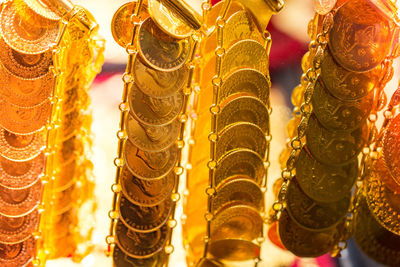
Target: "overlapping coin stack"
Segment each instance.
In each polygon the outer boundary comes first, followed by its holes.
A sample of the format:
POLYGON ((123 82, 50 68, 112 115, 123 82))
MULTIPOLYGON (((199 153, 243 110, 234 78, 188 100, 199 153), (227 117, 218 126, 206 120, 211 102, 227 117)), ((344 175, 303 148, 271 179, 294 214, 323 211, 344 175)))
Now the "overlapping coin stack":
POLYGON ((317 14, 310 24, 309 34, 312 39, 309 52, 304 56, 302 65, 304 72, 301 83, 293 92, 292 100, 295 107, 295 116, 287 127, 290 140, 288 149, 282 154, 281 163, 283 165, 282 180, 277 183, 283 183, 280 192, 276 194, 278 199, 273 208, 277 212, 281 212, 278 224, 279 239, 289 251, 300 257, 316 257, 329 252, 338 253, 351 235, 352 216, 357 205, 357 198, 351 196, 351 192, 356 180, 363 172, 362 163, 368 154, 370 145, 376 136, 375 123, 382 99, 382 90, 391 78, 392 70, 390 55, 395 28, 392 19, 395 9, 382 11, 379 6, 365 0, 351 0, 337 5, 333 1, 325 6, 317 6, 317 14), (363 10, 363 16, 357 16, 357 10, 363 10))
POLYGON ((168 261, 168 256, 173 250, 171 243, 172 229, 177 225, 174 216, 176 203, 179 199, 178 186, 179 178, 183 170, 181 166, 184 126, 187 119, 186 108, 191 91, 190 80, 192 76, 187 65, 192 60, 194 43, 191 37, 193 31, 172 8, 157 0, 129 2, 116 11, 113 20, 113 32, 115 40, 129 53, 127 70, 123 77, 125 84, 123 102, 120 107, 122 112, 121 131, 117 134, 120 139, 119 158, 115 161, 118 168, 116 183, 113 187, 115 194, 113 211, 109 214, 113 220, 111 228, 111 236, 115 236, 115 244, 108 239, 109 244, 114 246, 113 257, 115 266, 126 266, 131 263, 146 266, 161 266, 168 261))
POLYGON ((263 219, 260 214, 264 211, 264 196, 266 181, 266 166, 268 167, 270 132, 269 114, 270 110, 270 84, 268 68, 268 57, 270 42, 269 36, 264 30, 272 14, 281 8, 281 4, 260 1, 258 7, 262 15, 255 13, 252 5, 248 5, 247 1, 222 1, 213 7, 203 4, 203 8, 206 12, 205 23, 210 34, 202 43, 201 51, 201 63, 200 92, 198 96, 196 126, 190 160, 192 168, 188 174, 188 194, 185 205, 184 239, 188 254, 188 266, 223 266, 220 260, 229 267, 232 261, 259 261, 263 232, 263 219))
MULTIPOLYGON (((83 118, 82 112, 85 108, 85 100, 79 102, 76 97, 86 90, 98 69, 91 68, 93 63, 80 64, 86 59, 90 61, 91 57, 66 59, 71 53, 62 49, 74 42, 69 34, 76 31, 68 20, 82 15, 83 9, 76 8, 70 13, 66 10, 55 9, 38 1, 28 1, 17 0, 4 2, 1 7, 0 20, 1 39, 0 44, 1 79, 0 90, 1 112, 0 116, 1 134, 0 149, 1 159, 0 175, 1 207, 1 237, 0 244, 3 252, 0 258, 0 266, 24 266, 32 264, 43 265, 48 257, 65 256, 64 252, 60 254, 56 253, 56 249, 69 248, 66 243, 76 246, 76 242, 73 237, 62 236, 64 242, 57 242, 58 233, 68 232, 71 227, 78 227, 71 215, 72 206, 77 205, 79 197, 74 199, 76 177, 86 180, 84 176, 71 172, 70 158, 80 154, 77 143, 83 144, 86 140, 70 141, 83 125, 71 123, 83 118), (73 66, 87 74, 79 87, 68 87, 68 83, 78 78, 66 76, 67 67, 73 66), (68 111, 73 109, 77 110, 77 115, 69 120, 68 111), (63 135, 71 127, 71 135, 63 135), (65 13, 65 24, 60 23, 65 13)), ((90 37, 77 34, 74 41, 82 43, 81 39, 90 37)), ((74 8, 70 2, 64 2, 64 7, 74 8)), ((87 17, 84 22, 91 22, 87 17)))

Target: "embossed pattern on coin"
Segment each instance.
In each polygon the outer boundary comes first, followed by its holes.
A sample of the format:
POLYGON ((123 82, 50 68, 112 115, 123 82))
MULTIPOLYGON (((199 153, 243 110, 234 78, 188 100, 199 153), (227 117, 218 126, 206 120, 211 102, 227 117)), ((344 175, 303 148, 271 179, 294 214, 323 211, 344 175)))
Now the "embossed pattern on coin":
POLYGON ((127 255, 116 245, 113 252, 113 259, 115 263, 116 266, 121 267, 162 267, 162 266, 164 262, 165 254, 161 252, 146 259, 138 259, 131 257, 127 255))
POLYGON ((154 206, 160 203, 166 199, 171 195, 173 188, 175 184, 175 176, 174 172, 171 172, 164 177, 158 180, 144 180, 134 177, 129 170, 123 166, 121 176, 121 184, 123 195, 131 202, 137 205, 146 206, 154 206))
POLYGON ((133 72, 137 86, 144 94, 152 98, 163 98, 170 97, 174 95, 183 88, 187 81, 188 75, 188 69, 184 66, 181 68, 174 71, 161 71, 148 67, 143 63, 138 55, 135 59, 133 67, 133 72))
POLYGON ((173 145, 179 136, 180 130, 180 122, 176 120, 169 124, 162 126, 156 126, 146 125, 142 124, 137 121, 129 114, 127 121, 127 126, 126 124, 128 138, 132 143, 140 149, 144 151, 155 152, 163 150, 168 148, 173 145))
POLYGON ((51 20, 56 21, 61 19, 59 15, 58 15, 54 12, 45 4, 40 0, 22 0, 31 10, 40 16, 49 20, 51 20))
POLYGON ((352 1, 347 1, 337 12, 334 17, 334 23, 329 35, 329 47, 336 61, 345 68, 351 71, 361 72, 371 70, 381 63, 388 54, 391 47, 391 38, 392 32, 390 28, 389 23, 369 1, 361 0, 354 0, 352 1), (360 12, 362 9, 362 16, 360 12))
POLYGON ((179 69, 185 64, 189 57, 191 49, 191 44, 189 39, 177 39, 170 36, 163 32, 154 22, 151 18, 147 18, 142 24, 139 29, 138 38, 138 44, 140 55, 148 65, 155 69, 163 71, 173 71, 179 69))
POLYGON ((348 196, 354 184, 358 174, 358 162, 355 160, 346 165, 333 167, 329 165, 324 165, 313 158, 305 148, 303 148, 298 157, 296 164, 296 178, 301 188, 307 196, 318 202, 335 202, 348 196))
POLYGON ((30 236, 30 238, 22 242, 15 244, 11 245, 1 244, 0 242, 0 266, 8 267, 21 266, 27 266, 33 258, 35 247, 36 242, 34 238, 30 236))
POLYGON ((181 111, 183 106, 183 100, 184 96, 181 90, 176 92, 173 96, 159 99, 150 97, 146 95, 138 89, 135 83, 130 90, 129 101, 130 111, 133 116, 139 121, 144 124, 151 125, 156 125, 160 126, 170 123, 177 118, 181 111))
POLYGON ((120 210, 120 220, 124 223, 126 227, 136 232, 145 233, 151 232, 163 226, 167 221, 172 210, 172 202, 170 198, 168 198, 164 201, 154 206, 149 207, 136 205, 130 202, 123 196, 121 198, 119 210, 120 210))
POLYGON ((241 239, 232 239, 226 238, 228 239, 223 239, 215 241, 211 241, 209 250, 212 255, 219 259, 224 259, 232 261, 242 261, 254 259, 260 257, 260 247, 254 243, 250 241, 241 239))
POLYGON ((144 179, 159 179, 165 176, 174 168, 177 161, 178 151, 176 146, 172 146, 165 150, 157 152, 150 152, 142 151, 135 147, 129 140, 125 145, 125 150, 124 155, 126 163, 128 168, 136 177, 144 179))
POLYGON ((393 118, 390 122, 385 130, 383 141, 383 158, 385 163, 393 177, 393 178, 400 186, 400 126, 400 114, 393 118))
POLYGON ((149 258, 154 255, 161 251, 167 241, 168 229, 166 225, 152 232, 146 233, 142 233, 136 232, 129 230, 120 220, 116 227, 117 231, 116 240, 119 247, 124 253, 131 257, 140 259, 149 258))
POLYGON ((13 218, 0 215, 0 244, 14 244, 22 242, 28 239, 31 235, 37 228, 39 221, 39 215, 38 211, 34 211, 29 214, 21 217, 17 217, 13 218))
POLYGON ((363 98, 349 102, 345 102, 334 97, 323 87, 319 79, 315 84, 312 100, 313 111, 319 122, 327 129, 339 131, 350 131, 359 127, 363 124, 370 113, 373 105, 374 96, 373 92, 363 98))

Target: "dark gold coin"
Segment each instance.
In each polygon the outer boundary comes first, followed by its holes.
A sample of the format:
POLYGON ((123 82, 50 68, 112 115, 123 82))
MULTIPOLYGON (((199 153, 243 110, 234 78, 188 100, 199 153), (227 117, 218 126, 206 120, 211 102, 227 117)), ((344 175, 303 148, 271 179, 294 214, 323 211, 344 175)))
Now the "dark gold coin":
POLYGON ((231 239, 228 238, 215 241, 211 241, 209 247, 210 254, 219 259, 223 259, 231 261, 242 261, 254 259, 260 257, 260 247, 254 243, 248 240, 238 239, 231 239))
POLYGON ((225 265, 213 259, 203 258, 202 257, 196 265, 196 267, 224 267, 225 265))
POLYGON ((311 153, 316 160, 327 165, 342 165, 347 164, 354 160, 360 152, 367 140, 368 136, 368 128, 366 122, 362 127, 358 128, 351 132, 346 132, 332 131, 325 128, 318 122, 315 116, 311 116, 309 122, 309 127, 306 135, 307 145, 311 153))
POLYGON ((163 150, 168 148, 174 144, 179 137, 180 129, 180 123, 178 120, 174 120, 172 123, 162 126, 156 126, 146 125, 142 124, 135 120, 132 116, 128 116, 127 125, 126 124, 128 138, 132 143, 140 149, 144 151, 155 152, 163 150))
POLYGON ((6 43, 13 49, 21 53, 34 55, 43 53, 49 50, 55 44, 60 33, 60 23, 49 21, 45 28, 40 25, 34 25, 26 21, 20 16, 11 2, 6 2, 3 6, 0 16, 0 32, 6 43))
POLYGON ((377 8, 367 1, 363 0, 355 0, 351 1, 347 1, 335 14, 333 27, 330 32, 329 37, 329 46, 333 56, 337 62, 345 68, 351 71, 361 72, 371 70, 381 63, 388 54, 391 47, 392 33, 389 23, 379 12, 377 8), (363 16, 358 15, 361 10, 363 12, 363 16))
POLYGON ((162 267, 165 261, 165 253, 161 252, 149 258, 145 259, 139 259, 133 258, 126 254, 116 245, 114 249, 113 255, 113 259, 115 264, 115 266, 122 267, 162 267))
POLYGON ((161 71, 148 67, 142 62, 140 57, 136 57, 134 63, 133 68, 133 72, 135 77, 135 81, 139 89, 146 95, 152 98, 163 98, 170 97, 174 95, 184 87, 187 81, 188 75, 188 69, 184 66, 181 68, 174 71, 161 71))
MULTIPOLYGON (((120 7, 115 13, 112 19, 112 28, 111 26, 112 34, 114 39, 118 44, 124 48, 126 48, 128 44, 130 44, 132 40, 133 32, 134 25, 132 20, 132 16, 134 13, 136 6, 136 2, 128 2, 120 7)), ((141 19, 146 19, 149 15, 147 9, 146 4, 143 4, 140 14, 141 19)))
POLYGON ((0 266, 8 267, 17 266, 28 266, 34 257, 35 251, 36 242, 34 238, 30 236, 30 238, 22 242, 16 244, 10 245, 0 243, 0 266))
POLYGON ((39 215, 38 211, 34 211, 29 214, 21 217, 17 217, 13 218, 0 215, 0 244, 14 244, 22 242, 28 239, 31 235, 37 229, 39 221, 39 215))
POLYGON ((350 203, 350 192, 348 192, 347 196, 335 202, 327 203, 320 203, 313 200, 306 195, 301 189, 295 180, 289 184, 286 199, 287 210, 293 221, 299 224, 299 226, 308 230, 309 231, 322 231, 336 226, 341 221, 342 221, 347 213, 350 203))
POLYGON ((221 104, 221 111, 218 117, 217 124, 217 129, 224 129, 225 127, 238 122, 248 122, 256 125, 260 127, 263 133, 267 134, 269 131, 269 113, 267 107, 258 99, 252 96, 244 95, 237 95, 230 97, 226 98, 221 104))
POLYGON ((158 253, 162 250, 167 240, 168 232, 168 227, 165 225, 158 229, 152 232, 146 233, 141 233, 130 230, 120 221, 117 224, 116 229, 117 233, 116 238, 117 243, 119 247, 123 252, 129 256, 134 258, 141 259, 149 258, 158 253))
POLYGON ((393 177, 393 178, 400 186, 400 134, 400 114, 393 118, 390 122, 385 130, 383 140, 383 158, 385 163, 393 177))
POLYGON ((19 162, 11 161, 5 158, 0 156, 0 185, 6 188, 13 189, 23 189, 31 186, 35 183, 40 179, 44 172, 45 166, 45 158, 43 154, 41 154, 30 161, 19 162))
POLYGON ((121 177, 121 184, 123 195, 131 202, 137 205, 144 206, 154 206, 159 204, 168 198, 171 194, 175 184, 175 176, 174 172, 171 172, 164 177, 158 180, 144 180, 134 177, 129 170, 125 167, 123 167, 121 177))
POLYGON ((259 155, 255 152, 251 150, 245 149, 237 149, 225 155, 218 161, 215 176, 215 184, 217 185, 226 179, 235 176, 244 176, 249 177, 254 180, 257 184, 261 184, 263 180, 265 174, 265 170, 264 166, 263 161, 259 155))
POLYGON ((312 100, 313 110, 315 115, 323 126, 328 129, 338 131, 350 131, 359 127, 364 123, 372 108, 375 93, 371 92, 366 96, 358 100, 350 101, 343 101, 332 96, 323 86, 319 79, 315 84, 312 100))
POLYGON ((154 206, 149 207, 136 205, 130 202, 122 195, 120 202, 119 211, 120 209, 120 220, 124 223, 126 227, 136 232, 145 233, 153 232, 154 230, 158 229, 164 225, 168 219, 172 210, 172 202, 170 198, 168 198, 162 202, 154 206))
POLYGON ((5 129, 11 132, 18 134, 31 134, 36 132, 42 130, 46 123, 49 121, 51 112, 51 105, 50 101, 46 101, 40 105, 32 108, 19 107, 11 104, 7 102, 3 99, 0 99, 0 125, 5 129))
POLYGON ((11 217, 19 217, 24 216, 32 212, 40 204, 42 195, 42 183, 40 179, 32 186, 28 188, 16 190, 10 189, 5 188, 0 186, 0 214, 4 216, 11 217))
POLYGON ((144 124, 151 125, 165 125, 175 120, 182 111, 184 95, 183 95, 182 91, 178 91, 172 96, 165 98, 153 98, 145 95, 134 83, 130 91, 129 99, 130 111, 135 118, 139 121, 144 124))
POLYGON ((46 143, 45 141, 46 135, 46 130, 27 135, 18 135, 10 132, 0 127, 0 155, 10 160, 19 162, 23 161, 27 161, 32 159, 38 156, 45 147, 46 143))
POLYGON ((139 29, 138 38, 138 46, 140 55, 148 65, 155 69, 163 71, 173 71, 182 67, 188 59, 191 51, 191 44, 189 39, 177 39, 170 36, 163 32, 154 22, 151 18, 147 18, 142 24, 139 29))
POLYGON ((299 257, 318 257, 323 255, 332 250, 337 243, 339 239, 338 232, 336 228, 331 229, 317 232, 313 231, 312 232, 298 226, 290 217, 287 211, 283 211, 279 219, 278 224, 278 231, 280 239, 285 248, 294 254, 299 257))
POLYGON ((365 199, 361 199, 357 213, 355 217, 355 226, 354 239, 363 252, 369 257, 378 262, 390 266, 400 266, 400 253, 399 249, 400 245, 400 239, 399 235, 394 234, 381 226, 375 219, 368 209, 365 199))
POLYGON ((233 177, 229 179, 226 179, 217 186, 216 191, 217 192, 212 202, 212 210, 216 211, 224 205, 233 202, 239 201, 244 204, 249 205, 257 209, 257 210, 261 210, 263 206, 263 193, 259 185, 250 178, 248 177, 233 177))
POLYGON ((175 145, 165 150, 157 152, 148 152, 140 150, 136 147, 129 141, 125 145, 125 151, 124 155, 127 166, 134 176, 146 180, 159 179, 165 176, 172 171, 177 161, 178 151, 177 147, 175 145))
POLYGON ((336 63, 328 49, 327 49, 324 54, 321 67, 321 76, 323 83, 331 94, 337 98, 343 100, 357 100, 364 97, 373 90, 379 81, 382 68, 379 64, 377 67, 370 71, 362 73, 349 71, 345 69, 336 63))
POLYGON ((258 210, 251 206, 242 204, 239 202, 233 202, 235 203, 230 203, 220 208, 216 213, 211 223, 211 239, 215 241, 222 239, 231 238, 249 240, 253 240, 260 236, 263 224, 263 221, 260 215, 258 210))
POLYGON ((329 203, 338 201, 348 196, 354 184, 358 174, 358 161, 354 160, 347 165, 331 167, 333 166, 323 164, 314 159, 304 147, 298 157, 296 163, 296 178, 301 188, 306 195, 317 202, 325 202, 329 203))
POLYGON ((49 68, 52 64, 52 53, 49 51, 41 54, 35 55, 28 55, 20 53, 8 47, 2 38, 0 38, 0 60, 5 69, 15 76, 22 79, 35 79, 43 77, 49 73, 49 68))
POLYGON ((223 101, 228 97, 235 94, 240 93, 247 93, 257 98, 267 106, 270 93, 270 86, 271 88, 270 80, 262 73, 257 70, 251 69, 241 69, 234 72, 225 78, 222 84, 220 91, 219 98, 219 102, 223 101))
POLYGON ((254 151, 263 158, 265 155, 267 144, 265 136, 260 127, 254 124, 241 122, 230 125, 218 133, 219 137, 216 146, 216 158, 218 159, 227 153, 237 148, 245 149, 244 148, 254 151))

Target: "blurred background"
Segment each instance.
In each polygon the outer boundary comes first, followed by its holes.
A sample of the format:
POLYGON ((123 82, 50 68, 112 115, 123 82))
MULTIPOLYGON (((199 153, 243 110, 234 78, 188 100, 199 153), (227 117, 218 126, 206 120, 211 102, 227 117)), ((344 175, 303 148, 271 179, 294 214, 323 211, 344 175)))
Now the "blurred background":
MULTIPOLYGON (((121 78, 125 68, 127 57, 125 50, 115 43, 111 34, 111 20, 114 13, 127 0, 73 0, 74 3, 84 6, 93 14, 100 25, 100 33, 106 40, 106 61, 102 72, 97 78, 91 90, 93 114, 94 118, 93 131, 95 135, 94 157, 96 181, 97 185, 96 192, 98 203, 98 210, 96 218, 96 228, 93 241, 96 245, 94 253, 88 256, 79 264, 74 263, 69 259, 62 259, 48 262, 48 267, 70 267, 79 266, 108 267, 112 266, 112 259, 105 257, 104 252, 106 248, 105 237, 108 233, 110 221, 107 214, 111 206, 112 197, 111 186, 114 182, 115 170, 113 162, 116 155, 117 141, 116 133, 119 124, 120 114, 118 107, 121 100, 123 84, 121 78)), ((270 68, 272 83, 272 92, 271 96, 273 109, 272 122, 272 131, 273 139, 271 151, 272 167, 269 177, 269 188, 271 188, 274 180, 280 176, 278 157, 285 143, 286 138, 285 133, 286 122, 290 119, 292 107, 290 101, 291 90, 300 82, 301 70, 300 64, 302 56, 307 50, 309 39, 306 34, 308 21, 314 16, 313 0, 285 0, 286 6, 282 12, 272 18, 272 22, 269 26, 273 42, 270 58, 270 68)), ((366 267, 379 266, 368 259, 356 249, 354 243, 350 242, 349 249, 345 250, 339 260, 326 256, 315 259, 298 259, 271 244, 266 240, 262 250, 263 261, 260 266, 265 267, 278 267, 288 266, 311 267, 315 266, 332 267, 336 266, 349 267, 366 267)), ((180 238, 180 227, 175 232, 175 251, 171 259, 171 267, 186 267, 185 260, 180 238)), ((397 61, 396 64, 396 75, 387 88, 389 96, 397 84, 398 78, 397 61)), ((200 11, 201 0, 186 0, 196 9, 200 11)), ((267 198, 267 208, 273 201, 270 189, 267 198)), ((179 208, 177 216, 181 215, 181 208, 179 208)))

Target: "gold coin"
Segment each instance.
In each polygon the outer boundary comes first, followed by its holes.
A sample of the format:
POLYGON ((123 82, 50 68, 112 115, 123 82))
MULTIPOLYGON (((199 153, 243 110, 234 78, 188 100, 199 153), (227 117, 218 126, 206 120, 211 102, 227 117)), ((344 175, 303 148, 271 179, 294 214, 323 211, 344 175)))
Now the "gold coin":
MULTIPOLYGON (((205 19, 206 19, 206 23, 205 24, 210 27, 215 26, 216 21, 217 19, 220 15, 221 11, 224 6, 225 2, 219 2, 214 5, 212 5, 212 7, 205 19)), ((243 5, 236 1, 232 2, 227 11, 227 13, 226 17, 228 18, 237 12, 245 9, 243 5)))
POLYGON ((34 237, 30 237, 30 238, 22 242, 15 244, 9 245, 0 243, 0 266, 10 267, 13 266, 28 266, 33 259, 35 252, 36 242, 34 237))
POLYGON ((53 23, 49 22, 44 28, 42 25, 33 25, 24 20, 16 11, 15 7, 12 2, 6 2, 3 6, 0 16, 0 33, 6 43, 13 49, 21 53, 35 55, 43 53, 49 50, 52 46, 56 44, 56 41, 60 33, 60 25, 57 21, 53 23))
POLYGON ((82 126, 83 120, 83 115, 82 117, 81 112, 79 109, 75 109, 69 113, 65 113, 61 115, 62 117, 61 122, 62 120, 62 125, 61 125, 59 133, 62 140, 66 140, 71 138, 71 137, 75 135, 76 130, 80 128, 82 126))
POLYGON ((128 140, 125 145, 125 151, 124 155, 127 166, 134 176, 146 180, 159 179, 167 175, 175 166, 178 159, 178 150, 175 145, 165 150, 157 152, 151 152, 141 151, 136 147, 128 140))
POLYGON ((158 253, 163 249, 167 240, 168 232, 168 227, 165 225, 158 229, 152 232, 146 233, 141 233, 130 230, 119 220, 116 227, 117 236, 116 234, 116 240, 119 247, 124 253, 133 258, 142 259, 149 258, 158 253))
POLYGON ((358 162, 356 159, 348 164, 334 167, 320 163, 311 156, 306 148, 303 148, 298 157, 296 163, 296 179, 298 182, 300 187, 306 195, 317 202, 328 203, 335 202, 347 197, 352 188, 358 175, 358 162))
POLYGON ((372 108, 374 100, 374 92, 370 92, 370 94, 360 99, 349 102, 345 102, 334 97, 325 89, 319 79, 315 84, 312 100, 313 110, 315 115, 323 126, 328 129, 342 131, 350 131, 359 127, 364 123, 372 108))
POLYGON ((399 235, 394 234, 381 226, 374 218, 368 209, 365 199, 361 199, 358 210, 355 217, 355 227, 354 238, 357 244, 364 253, 377 262, 390 266, 400 266, 400 252, 398 248, 400 247, 400 239, 399 235))
POLYGON ((251 150, 245 149, 237 149, 232 151, 225 155, 218 161, 215 176, 215 185, 217 185, 226 179, 235 176, 244 176, 249 177, 254 180, 257 184, 261 184, 263 180, 265 174, 265 170, 264 166, 263 161, 259 155, 255 152, 251 150))
POLYGON ((358 128, 351 132, 332 131, 325 128, 318 122, 315 116, 311 116, 309 122, 309 127, 306 135, 307 145, 311 153, 316 160, 327 165, 342 165, 347 164, 355 159, 360 152, 367 140, 368 136, 368 128, 366 122, 362 127, 358 128))
POLYGON ((129 100, 130 111, 135 118, 139 121, 144 124, 151 125, 157 125, 159 126, 168 124, 175 120, 181 112, 183 107, 183 103, 184 97, 182 91, 176 92, 173 96, 165 98, 153 98, 145 95, 134 83, 130 91, 129 100))
POLYGON ((149 8, 149 12, 152 18, 157 25, 167 34, 180 39, 189 37, 193 32, 192 28, 187 25, 180 17, 179 14, 175 14, 173 10, 171 10, 164 4, 159 0, 149 0, 148 2, 149 8))
POLYGON ((263 225, 263 221, 260 215, 258 210, 251 206, 243 204, 239 202, 232 202, 224 206, 219 209, 214 216, 213 220, 211 222, 211 239, 215 241, 220 239, 233 238, 248 240, 250 241, 255 239, 261 235, 263 225))
POLYGON ((154 206, 159 204, 165 200, 170 196, 175 185, 175 176, 174 172, 171 172, 164 177, 158 180, 144 180, 134 177, 129 170, 123 166, 121 176, 121 186, 124 197, 134 204, 142 206, 154 206))
POLYGON ((133 74, 138 88, 146 95, 152 98, 164 98, 173 96, 185 86, 188 78, 188 68, 184 66, 183 67, 173 71, 161 71, 148 67, 142 62, 140 57, 136 57, 134 62, 133 69, 133 74))
POLYGON ((260 255, 260 247, 252 242, 247 240, 239 239, 231 239, 228 238, 215 241, 211 241, 209 247, 210 254, 219 259, 223 259, 231 261, 242 261, 254 259, 258 258, 260 255))
POLYGON ((5 158, 0 156, 0 185, 6 188, 13 189, 23 189, 31 186, 39 180, 43 174, 45 167, 45 158, 43 152, 33 159, 23 162, 19 162, 11 161, 5 158))
POLYGON ((287 210, 293 221, 299 224, 299 226, 309 231, 322 231, 334 227, 343 220, 348 210, 350 203, 350 198, 351 192, 348 192, 347 196, 335 202, 327 203, 320 203, 315 201, 310 198, 302 191, 297 182, 294 180, 288 185, 286 200, 287 210))
POLYGON ((218 139, 216 145, 216 158, 219 159, 225 154, 237 148, 245 149, 249 149, 256 152, 259 156, 263 158, 266 152, 267 144, 265 136, 260 127, 254 124, 242 122, 239 122, 228 126, 218 133, 218 139))
POLYGON ((0 214, 4 216, 11 217, 20 217, 28 214, 32 212, 40 204, 42 195, 42 183, 40 179, 32 186, 28 188, 24 189, 14 190, 16 189, 8 189, 0 186, 0 214))
POLYGON ((139 29, 138 38, 138 46, 140 55, 148 65, 155 69, 162 71, 173 71, 179 69, 185 64, 189 57, 191 52, 191 44, 189 39, 177 39, 170 36, 163 32, 154 22, 151 18, 147 18, 142 24, 139 29))
MULTIPOLYGON (((124 48, 126 48, 128 44, 130 44, 132 40, 133 32, 134 25, 132 20, 132 16, 134 13, 136 6, 136 2, 128 2, 120 7, 115 13, 112 19, 112 28, 111 26, 112 34, 114 39, 118 44, 124 48)), ((144 2, 142 9, 139 13, 141 19, 145 19, 149 16, 146 5, 144 2)))
POLYGON ((225 265, 213 259, 203 258, 202 257, 196 265, 196 267, 224 267, 225 265))
POLYGON ((252 96, 244 95, 236 95, 228 98, 220 104, 221 111, 218 117, 217 124, 217 129, 223 129, 228 126, 238 122, 248 122, 256 125, 260 127, 263 133, 269 133, 269 113, 267 107, 258 99, 252 96))
POLYGON ((32 107, 38 105, 42 103, 51 96, 53 89, 55 85, 55 79, 53 73, 49 72, 44 76, 40 78, 30 80, 22 79, 10 74, 0 63, 0 94, 3 99, 12 104, 23 107, 32 107))
POLYGON ((61 19, 59 15, 58 16, 55 12, 54 13, 50 7, 41 1, 43 0, 20 0, 18 1, 23 1, 24 4, 28 7, 34 12, 40 16, 46 19, 50 20, 57 21, 61 19))
POLYGON ((4 68, 8 71, 13 75, 19 78, 24 79, 35 79, 43 77, 49 73, 49 68, 52 64, 52 55, 51 50, 40 54, 34 55, 28 55, 20 53, 8 47, 3 38, 0 38, 0 60, 4 68))
POLYGON ((212 210, 216 211, 224 205, 233 202, 241 201, 240 202, 253 207, 258 210, 262 210, 264 197, 260 187, 255 181, 248 177, 239 177, 231 177, 230 179, 226 179, 217 186, 216 191, 216 195, 213 199, 212 204, 212 210))
POLYGON ((75 224, 76 226, 76 209, 71 209, 69 210, 64 212, 53 216, 47 222, 49 223, 43 228, 49 233, 51 233, 51 239, 57 239, 64 236, 68 235, 68 234, 70 230, 69 228, 71 224, 75 224))
POLYGON ((362 72, 370 70, 374 68, 382 62, 388 54, 391 48, 393 32, 389 23, 372 4, 364 0, 347 1, 337 12, 334 17, 334 23, 329 35, 329 46, 333 56, 337 62, 345 68, 351 71, 362 72), (362 9, 363 16, 358 16, 362 9))
POLYGON ((72 137, 64 141, 60 144, 59 148, 56 152, 56 160, 57 164, 61 164, 62 165, 67 162, 68 162, 77 155, 80 155, 83 151, 83 145, 79 140, 77 136, 72 136, 72 137))
POLYGON ((232 73, 224 79, 220 90, 219 99, 219 103, 223 101, 230 96, 239 93, 247 93, 257 98, 266 105, 268 105, 271 84, 269 79, 262 73, 256 70, 252 69, 241 69, 232 73))
POLYGON ((75 177, 79 177, 79 169, 84 167, 83 166, 87 167, 86 166, 85 164, 79 164, 78 166, 78 160, 74 157, 73 160, 69 161, 60 168, 56 175, 56 177, 54 181, 54 190, 58 191, 62 191, 67 189, 68 188, 74 183, 76 182, 75 177))
POLYGON ((28 239, 34 231, 36 231, 38 226, 39 220, 39 215, 38 211, 34 211, 29 214, 21 217, 17 217, 13 218, 0 215, 0 244, 14 244, 22 242, 28 239))
POLYGON ((0 125, 5 129, 11 132, 18 134, 31 134, 39 131, 43 129, 43 128, 49 120, 51 112, 51 105, 50 101, 46 101, 42 104, 38 106, 31 108, 19 107, 11 104, 7 102, 3 99, 0 99, 0 125))
POLYGON ((56 215, 58 215, 66 212, 71 209, 74 204, 74 199, 77 199, 76 190, 77 192, 75 184, 72 184, 70 187, 62 191, 56 192, 55 193, 55 198, 53 206, 56 215))
POLYGON ((278 231, 280 239, 284 247, 288 250, 295 255, 299 257, 318 257, 323 255, 327 253, 332 250, 339 240, 338 231, 335 227, 324 231, 309 231, 297 225, 290 217, 287 211, 283 211, 279 219, 278 224, 278 231))
POLYGON ((181 124, 178 120, 174 120, 172 123, 162 126, 154 126, 142 124, 137 121, 130 115, 128 118, 126 127, 127 129, 127 134, 130 141, 141 150, 151 152, 155 152, 167 149, 175 143, 179 136, 180 132, 180 128, 181 124))
POLYGON ((332 95, 337 98, 346 101, 357 100, 364 97, 375 88, 381 77, 382 67, 379 65, 371 71, 365 72, 353 72, 345 69, 336 63, 328 49, 327 49, 324 54, 321 66, 321 76, 323 83, 332 95))
POLYGON ((125 225, 129 229, 136 232, 143 233, 148 233, 160 228, 166 223, 171 213, 172 209, 172 202, 170 198, 165 199, 164 201, 154 206, 147 207, 143 206, 139 206, 129 202, 124 196, 122 196, 119 205, 120 219, 125 225))
POLYGON ((164 265, 165 259, 165 254, 162 252, 156 254, 149 258, 143 259, 139 259, 133 258, 126 254, 116 245, 114 249, 113 255, 113 259, 115 266, 122 267, 161 267, 164 265))
POLYGON ((393 178, 400 186, 400 163, 399 159, 400 153, 400 135, 399 137, 400 129, 400 114, 393 118, 390 122, 385 130, 383 140, 383 158, 385 163, 393 177, 393 178))
POLYGON ((87 93, 82 93, 79 91, 83 91, 78 87, 74 87, 73 88, 69 88, 69 89, 64 91, 64 94, 62 102, 62 106, 61 108, 63 113, 69 113, 80 106, 80 109, 84 109, 84 107, 85 101, 88 96, 87 93))
POLYGON ((46 129, 32 134, 26 135, 18 135, 10 132, 0 127, 0 155, 5 158, 14 161, 18 161, 18 162, 31 160, 39 155, 46 145, 46 129))

